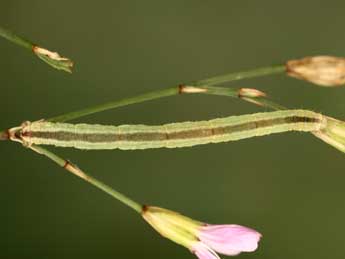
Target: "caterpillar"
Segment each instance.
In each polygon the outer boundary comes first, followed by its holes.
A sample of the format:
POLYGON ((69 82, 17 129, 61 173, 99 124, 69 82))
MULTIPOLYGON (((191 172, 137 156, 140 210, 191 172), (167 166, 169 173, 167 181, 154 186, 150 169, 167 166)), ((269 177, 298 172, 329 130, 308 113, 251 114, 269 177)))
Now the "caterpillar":
POLYGON ((13 140, 19 141, 28 146, 33 145, 53 145, 59 147, 71 147, 79 149, 93 150, 102 149, 120 149, 127 150, 136 149, 188 147, 196 145, 225 142, 289 131, 318 132, 326 127, 328 117, 322 115, 308 110, 284 110, 280 111, 267 112, 219 118, 205 121, 180 122, 154 126, 144 125, 122 125, 118 126, 91 124, 76 124, 41 121, 23 123, 23 125, 10 130, 11 134, 13 140))

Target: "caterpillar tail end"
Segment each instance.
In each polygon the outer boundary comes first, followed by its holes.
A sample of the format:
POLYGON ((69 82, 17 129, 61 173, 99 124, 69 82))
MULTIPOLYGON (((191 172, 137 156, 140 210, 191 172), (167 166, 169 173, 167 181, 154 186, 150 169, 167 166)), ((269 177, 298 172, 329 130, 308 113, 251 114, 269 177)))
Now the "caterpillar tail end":
POLYGON ((320 130, 312 132, 315 136, 344 153, 345 153, 345 122, 326 116, 324 116, 326 122, 325 124, 320 130))

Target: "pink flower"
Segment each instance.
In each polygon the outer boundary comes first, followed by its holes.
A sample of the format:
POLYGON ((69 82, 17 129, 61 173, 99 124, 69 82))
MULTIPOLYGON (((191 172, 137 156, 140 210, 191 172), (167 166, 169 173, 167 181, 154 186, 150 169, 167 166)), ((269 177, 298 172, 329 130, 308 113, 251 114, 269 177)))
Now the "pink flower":
POLYGON ((216 252, 226 255, 237 255, 242 252, 252 252, 256 250, 261 237, 261 234, 254 230, 240 225, 209 225, 192 219, 173 211, 167 210, 162 208, 145 206, 142 213, 144 219, 158 232, 163 236, 187 248, 199 258, 202 259, 215 259, 219 258, 216 252))
POLYGON ((242 252, 252 252, 256 250, 258 246, 258 243, 261 237, 261 234, 254 230, 243 226, 237 225, 208 225, 201 227, 197 236, 200 241, 193 247, 192 251, 200 258, 206 259, 207 258, 218 258, 216 257, 210 257, 210 254, 206 254, 205 250, 200 244, 206 245, 206 246, 213 256, 214 254, 213 250, 219 253, 232 256, 237 255, 242 252))

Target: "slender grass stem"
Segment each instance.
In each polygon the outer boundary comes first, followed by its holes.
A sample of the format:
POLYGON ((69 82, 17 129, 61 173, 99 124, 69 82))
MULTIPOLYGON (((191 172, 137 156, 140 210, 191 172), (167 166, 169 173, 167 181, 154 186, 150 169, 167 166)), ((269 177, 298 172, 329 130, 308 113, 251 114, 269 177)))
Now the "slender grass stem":
POLYGON ((8 131, 1 131, 0 134, 0 141, 2 141, 9 140, 9 136, 8 131))
MULTIPOLYGON (((239 88, 241 89, 233 88, 220 87, 210 86, 200 86, 200 88, 208 90, 202 93, 204 94, 215 95, 232 97, 235 98, 239 98, 243 100, 260 106, 269 108, 275 110, 281 110, 286 109, 285 107, 268 99, 264 93, 260 92, 262 94, 255 97, 246 96, 245 91, 242 91, 246 88, 239 88)), ((247 89, 247 91, 257 91, 259 90, 253 89, 247 89)))
POLYGON ((71 73, 72 71, 73 66, 73 62, 69 59, 64 57, 61 57, 58 53, 50 51, 41 47, 40 47, 18 35, 8 30, 1 27, 0 28, 0 36, 6 39, 15 44, 25 48, 33 52, 36 56, 49 65, 54 68, 58 70, 62 70, 71 73))
POLYGON ((193 82, 192 85, 198 86, 201 85, 214 85, 223 83, 228 82, 235 81, 257 77, 268 75, 283 73, 287 70, 286 69, 285 65, 274 65, 276 66, 263 67, 246 71, 243 71, 226 74, 213 77, 193 82))
POLYGON ((110 102, 90 107, 80 110, 64 114, 54 117, 47 119, 48 121, 57 122, 64 122, 68 121, 89 115, 100 112, 132 104, 135 104, 147 101, 161 98, 171 96, 182 94, 193 94, 197 93, 200 94, 217 95, 226 96, 239 99, 239 98, 257 105, 263 106, 278 110, 283 108, 283 107, 267 99, 264 94, 261 96, 254 97, 243 95, 241 95, 241 88, 233 88, 217 87, 204 85, 195 87, 193 86, 179 85, 181 86, 177 86, 151 92, 133 97, 110 102))
POLYGON ((33 145, 29 148, 36 152, 47 157, 51 160, 71 173, 81 178, 87 182, 93 185, 104 192, 108 194, 122 203, 127 206, 131 208, 140 214, 142 211, 142 205, 134 201, 128 197, 109 186, 97 179, 87 174, 79 168, 70 162, 62 158, 50 151, 44 148, 37 146, 33 145))
POLYGON ((56 122, 63 122, 68 121, 96 113, 103 111, 120 107, 143 102, 160 98, 175 95, 179 93, 179 87, 174 87, 172 88, 167 88, 162 90, 154 91, 144 94, 129 98, 127 98, 102 104, 89 107, 76 111, 64 114, 54 117, 48 119, 49 121, 56 122))
POLYGON ((6 39, 13 43, 30 50, 32 50, 34 46, 34 44, 27 40, 17 35, 12 32, 1 27, 0 28, 0 36, 1 36, 6 39))

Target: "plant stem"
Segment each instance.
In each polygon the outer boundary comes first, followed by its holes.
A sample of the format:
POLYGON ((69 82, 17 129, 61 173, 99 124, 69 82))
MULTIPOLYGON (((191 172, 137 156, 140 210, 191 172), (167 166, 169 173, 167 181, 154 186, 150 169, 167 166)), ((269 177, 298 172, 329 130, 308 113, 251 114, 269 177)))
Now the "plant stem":
POLYGON ((196 87, 188 85, 181 85, 177 86, 168 88, 162 90, 154 91, 144 94, 133 97, 110 102, 90 107, 80 110, 64 114, 54 117, 47 119, 48 121, 57 122, 65 122, 99 112, 128 105, 133 104, 139 103, 160 98, 182 94, 192 94, 196 93, 201 94, 215 95, 219 95, 242 99, 249 102, 274 109, 281 109, 283 106, 278 105, 264 97, 248 97, 239 95, 241 89, 228 88, 222 87, 216 87, 205 85, 196 87), (190 89, 194 87, 194 90, 188 91, 184 89, 190 89))
POLYGON ((1 36, 6 39, 18 45, 27 49, 32 50, 34 46, 34 44, 27 40, 19 36, 18 36, 12 32, 1 27, 0 28, 0 36, 1 36))
POLYGON ((191 84, 197 86, 202 85, 214 85, 223 83, 228 82, 235 81, 257 77, 268 75, 283 73, 286 71, 285 65, 274 65, 276 66, 263 67, 246 71, 236 72, 217 76, 197 81, 196 81, 191 84))
POLYGON ((47 157, 53 161, 61 167, 62 167, 71 173, 79 177, 100 189, 101 190, 110 195, 122 203, 136 211, 136 212, 141 213, 142 211, 142 205, 134 201, 123 194, 115 190, 109 186, 89 175, 70 162, 60 157, 48 150, 44 148, 37 146, 33 145, 29 147, 34 151, 47 157))
MULTIPOLYGON (((203 94, 216 95, 221 96, 225 96, 242 99, 243 100, 260 106, 269 108, 273 110, 281 110, 286 109, 285 107, 268 99, 265 94, 261 92, 263 94, 262 96, 252 97, 241 95, 241 93, 244 88, 237 89, 235 88, 218 87, 212 86, 200 86, 201 89, 205 89, 208 91, 203 92, 203 94)), ((253 90, 258 91, 255 89, 250 89, 248 90, 253 90)))
POLYGON ((160 98, 175 95, 179 93, 178 87, 172 87, 174 88, 169 88, 161 90, 151 92, 133 97, 111 102, 89 107, 84 109, 64 114, 54 117, 48 119, 49 121, 56 122, 61 122, 68 121, 88 115, 107 110, 128 105, 132 104, 139 103, 146 101, 160 98))
POLYGON ((3 140, 1 141, 8 140, 9 140, 9 136, 8 131, 1 131, 0 134, 0 141, 3 140))

